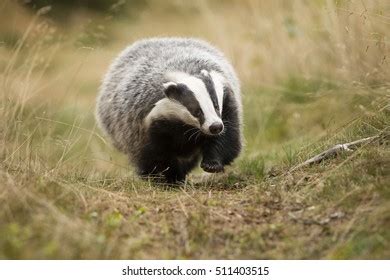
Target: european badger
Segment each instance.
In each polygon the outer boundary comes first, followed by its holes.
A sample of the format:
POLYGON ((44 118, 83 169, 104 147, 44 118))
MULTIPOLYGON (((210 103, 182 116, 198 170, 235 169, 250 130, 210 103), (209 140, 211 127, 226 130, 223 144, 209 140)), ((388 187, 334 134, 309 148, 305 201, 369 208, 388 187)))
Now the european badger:
POLYGON ((220 51, 201 40, 181 38, 153 38, 139 41, 125 49, 112 64, 104 79, 97 102, 97 118, 101 127, 111 139, 115 147, 127 154, 141 176, 154 176, 163 175, 167 182, 183 181, 188 173, 201 161, 201 168, 208 172, 220 172, 240 154, 242 138, 241 134, 242 114, 239 82, 233 68, 220 51))

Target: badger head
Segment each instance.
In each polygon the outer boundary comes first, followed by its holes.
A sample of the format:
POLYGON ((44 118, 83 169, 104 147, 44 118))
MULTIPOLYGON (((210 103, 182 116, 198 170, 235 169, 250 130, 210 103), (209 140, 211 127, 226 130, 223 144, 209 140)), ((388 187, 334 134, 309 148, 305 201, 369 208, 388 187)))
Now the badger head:
POLYGON ((224 87, 225 80, 221 74, 215 71, 209 72, 203 69, 199 75, 190 75, 181 72, 170 73, 166 75, 169 82, 164 83, 164 92, 169 101, 180 105, 173 114, 189 124, 198 127, 205 135, 218 135, 224 132, 224 126, 221 115, 222 114, 224 87))

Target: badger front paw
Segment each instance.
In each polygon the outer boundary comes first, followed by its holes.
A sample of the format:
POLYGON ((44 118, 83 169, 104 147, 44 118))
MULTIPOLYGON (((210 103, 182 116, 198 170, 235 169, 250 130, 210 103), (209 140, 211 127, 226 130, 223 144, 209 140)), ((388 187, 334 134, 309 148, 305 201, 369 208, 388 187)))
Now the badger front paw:
POLYGON ((201 168, 205 171, 211 173, 216 173, 223 172, 224 170, 224 166, 219 161, 215 160, 210 160, 212 161, 206 161, 208 162, 202 161, 201 164, 201 168))

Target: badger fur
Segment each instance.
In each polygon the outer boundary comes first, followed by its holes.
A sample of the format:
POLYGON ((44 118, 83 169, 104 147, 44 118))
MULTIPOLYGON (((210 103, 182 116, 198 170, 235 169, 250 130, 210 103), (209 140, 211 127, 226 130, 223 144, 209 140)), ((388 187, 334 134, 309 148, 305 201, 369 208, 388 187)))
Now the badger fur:
POLYGON ((167 182, 183 181, 188 173, 201 162, 201 168, 207 172, 220 172, 239 155, 242 145, 242 111, 239 82, 233 68, 220 51, 204 41, 184 38, 154 38, 138 41, 127 48, 117 57, 110 67, 105 77, 98 97, 96 114, 99 125, 112 141, 115 147, 129 156, 130 162, 136 167, 139 176, 163 176, 167 182))

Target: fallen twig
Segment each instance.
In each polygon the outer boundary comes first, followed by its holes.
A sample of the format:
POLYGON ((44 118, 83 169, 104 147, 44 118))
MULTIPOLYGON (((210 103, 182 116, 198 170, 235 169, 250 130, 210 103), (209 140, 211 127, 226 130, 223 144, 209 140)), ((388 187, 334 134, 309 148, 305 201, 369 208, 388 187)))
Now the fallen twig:
POLYGON ((371 142, 374 140, 379 138, 379 134, 375 136, 369 137, 361 139, 351 142, 342 144, 338 144, 331 148, 309 159, 304 162, 297 165, 290 169, 289 172, 292 172, 300 168, 313 164, 322 162, 322 161, 336 156, 340 153, 346 151, 352 151, 359 146, 363 144, 371 142))

